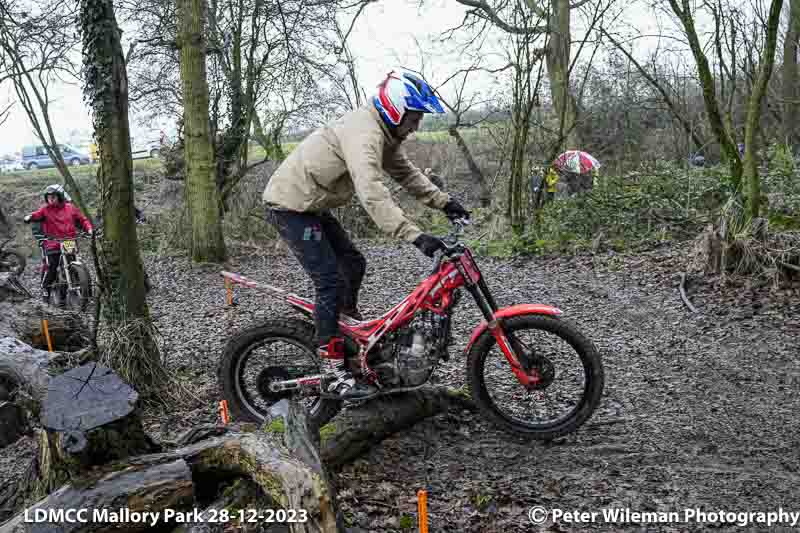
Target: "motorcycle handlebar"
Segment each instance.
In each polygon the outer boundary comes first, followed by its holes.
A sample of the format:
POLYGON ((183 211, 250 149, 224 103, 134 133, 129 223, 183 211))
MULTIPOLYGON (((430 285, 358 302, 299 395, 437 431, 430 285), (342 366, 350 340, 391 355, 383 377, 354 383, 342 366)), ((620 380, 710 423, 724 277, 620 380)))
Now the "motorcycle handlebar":
POLYGON ((446 246, 449 242, 453 244, 457 243, 459 237, 463 232, 465 227, 471 224, 470 218, 456 217, 448 217, 449 221, 451 222, 452 228, 449 234, 442 239, 446 246))
POLYGON ((450 251, 454 249, 458 243, 458 238, 463 232, 465 227, 471 224, 471 219, 459 217, 448 217, 449 221, 451 222, 452 228, 449 234, 441 239, 445 246, 445 250, 438 250, 434 253, 431 274, 435 273, 438 269, 444 256, 448 255, 450 251))

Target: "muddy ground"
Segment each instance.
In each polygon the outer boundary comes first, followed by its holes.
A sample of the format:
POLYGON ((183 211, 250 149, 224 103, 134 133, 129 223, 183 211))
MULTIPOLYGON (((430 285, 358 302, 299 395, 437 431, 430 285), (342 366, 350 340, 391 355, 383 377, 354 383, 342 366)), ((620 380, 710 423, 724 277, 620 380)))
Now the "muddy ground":
MULTIPOLYGON (((714 524, 623 525, 598 522, 585 524, 551 523, 535 526, 527 518, 530 506, 600 512, 604 508, 629 508, 633 511, 676 511, 697 507, 710 511, 800 511, 798 407, 800 316, 800 289, 753 288, 746 282, 691 275, 689 294, 700 313, 689 313, 676 290, 685 263, 686 245, 674 244, 635 254, 479 261, 500 305, 537 301, 557 306, 597 344, 605 363, 606 383, 602 404, 591 420, 573 435, 547 443, 527 440, 495 428, 478 414, 463 412, 437 416, 383 443, 339 473, 340 499, 350 525, 364 531, 404 531, 416 514, 415 491, 428 489, 431 532, 579 531, 584 529, 670 531, 698 530, 714 524)), ((156 288, 150 298, 153 314, 162 333, 169 370, 190 381, 200 401, 166 415, 149 414, 146 427, 160 438, 174 439, 191 425, 216 421, 216 368, 222 344, 233 332, 269 317, 290 313, 289 307, 245 289, 238 291, 239 306, 226 309, 219 267, 192 267, 184 257, 148 258, 147 264, 156 288)), ((412 288, 428 268, 428 260, 408 245, 363 244, 369 267, 362 294, 362 308, 369 317, 388 308, 412 288)), ((227 268, 310 296, 312 288, 294 259, 274 250, 239 249, 227 268)), ((464 345, 480 313, 466 297, 455 319, 456 342, 450 361, 437 372, 440 381, 458 387, 465 383, 464 345)), ((26 439, 0 452, 0 484, 13 480, 33 453, 26 439)), ((753 524, 744 529, 765 530, 764 524, 753 524)), ((719 529, 743 529, 717 522, 719 529)))

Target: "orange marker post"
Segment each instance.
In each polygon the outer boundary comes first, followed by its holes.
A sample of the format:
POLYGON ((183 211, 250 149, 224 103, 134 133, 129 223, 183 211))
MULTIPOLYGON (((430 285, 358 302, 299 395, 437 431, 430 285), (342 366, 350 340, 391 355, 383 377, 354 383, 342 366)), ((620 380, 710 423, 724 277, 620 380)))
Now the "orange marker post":
POLYGON ((224 282, 226 290, 226 297, 227 303, 230 307, 232 304, 232 289, 230 281, 227 277, 224 280, 224 282))
POLYGON ((219 403, 218 411, 223 424, 223 425, 227 425, 230 421, 230 419, 227 401, 222 399, 219 403))
POLYGON ((427 493, 424 489, 420 489, 417 494, 418 500, 418 519, 419 529, 420 533, 428 533, 428 526, 427 503, 427 493))
POLYGON ((53 352, 53 349, 52 340, 50 336, 48 326, 48 322, 46 319, 42 319, 41 323, 42 327, 42 330, 45 336, 47 343, 49 352, 53 352))

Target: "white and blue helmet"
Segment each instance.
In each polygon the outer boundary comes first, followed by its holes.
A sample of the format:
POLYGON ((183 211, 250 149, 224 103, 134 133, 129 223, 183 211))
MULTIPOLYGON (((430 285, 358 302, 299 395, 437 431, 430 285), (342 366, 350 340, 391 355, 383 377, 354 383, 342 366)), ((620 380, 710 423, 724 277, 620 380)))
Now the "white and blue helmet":
POLYGON ((374 104, 386 124, 393 127, 399 125, 408 110, 418 111, 424 113, 441 113, 445 112, 430 86, 423 79, 416 75, 405 71, 392 70, 378 87, 378 93, 373 99, 374 104))

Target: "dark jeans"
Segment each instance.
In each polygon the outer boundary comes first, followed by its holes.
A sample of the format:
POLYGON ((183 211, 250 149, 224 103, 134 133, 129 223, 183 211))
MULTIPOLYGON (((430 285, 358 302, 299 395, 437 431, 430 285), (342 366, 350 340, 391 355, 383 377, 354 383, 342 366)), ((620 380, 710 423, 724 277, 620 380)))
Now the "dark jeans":
POLYGON ((267 209, 267 218, 276 228, 313 282, 316 294, 315 301, 316 312, 315 316, 319 345, 327 344, 331 337, 339 336, 338 317, 340 312, 349 313, 357 308, 358 295, 366 268, 366 261, 363 255, 358 251, 337 219, 328 211, 309 213, 267 209))

